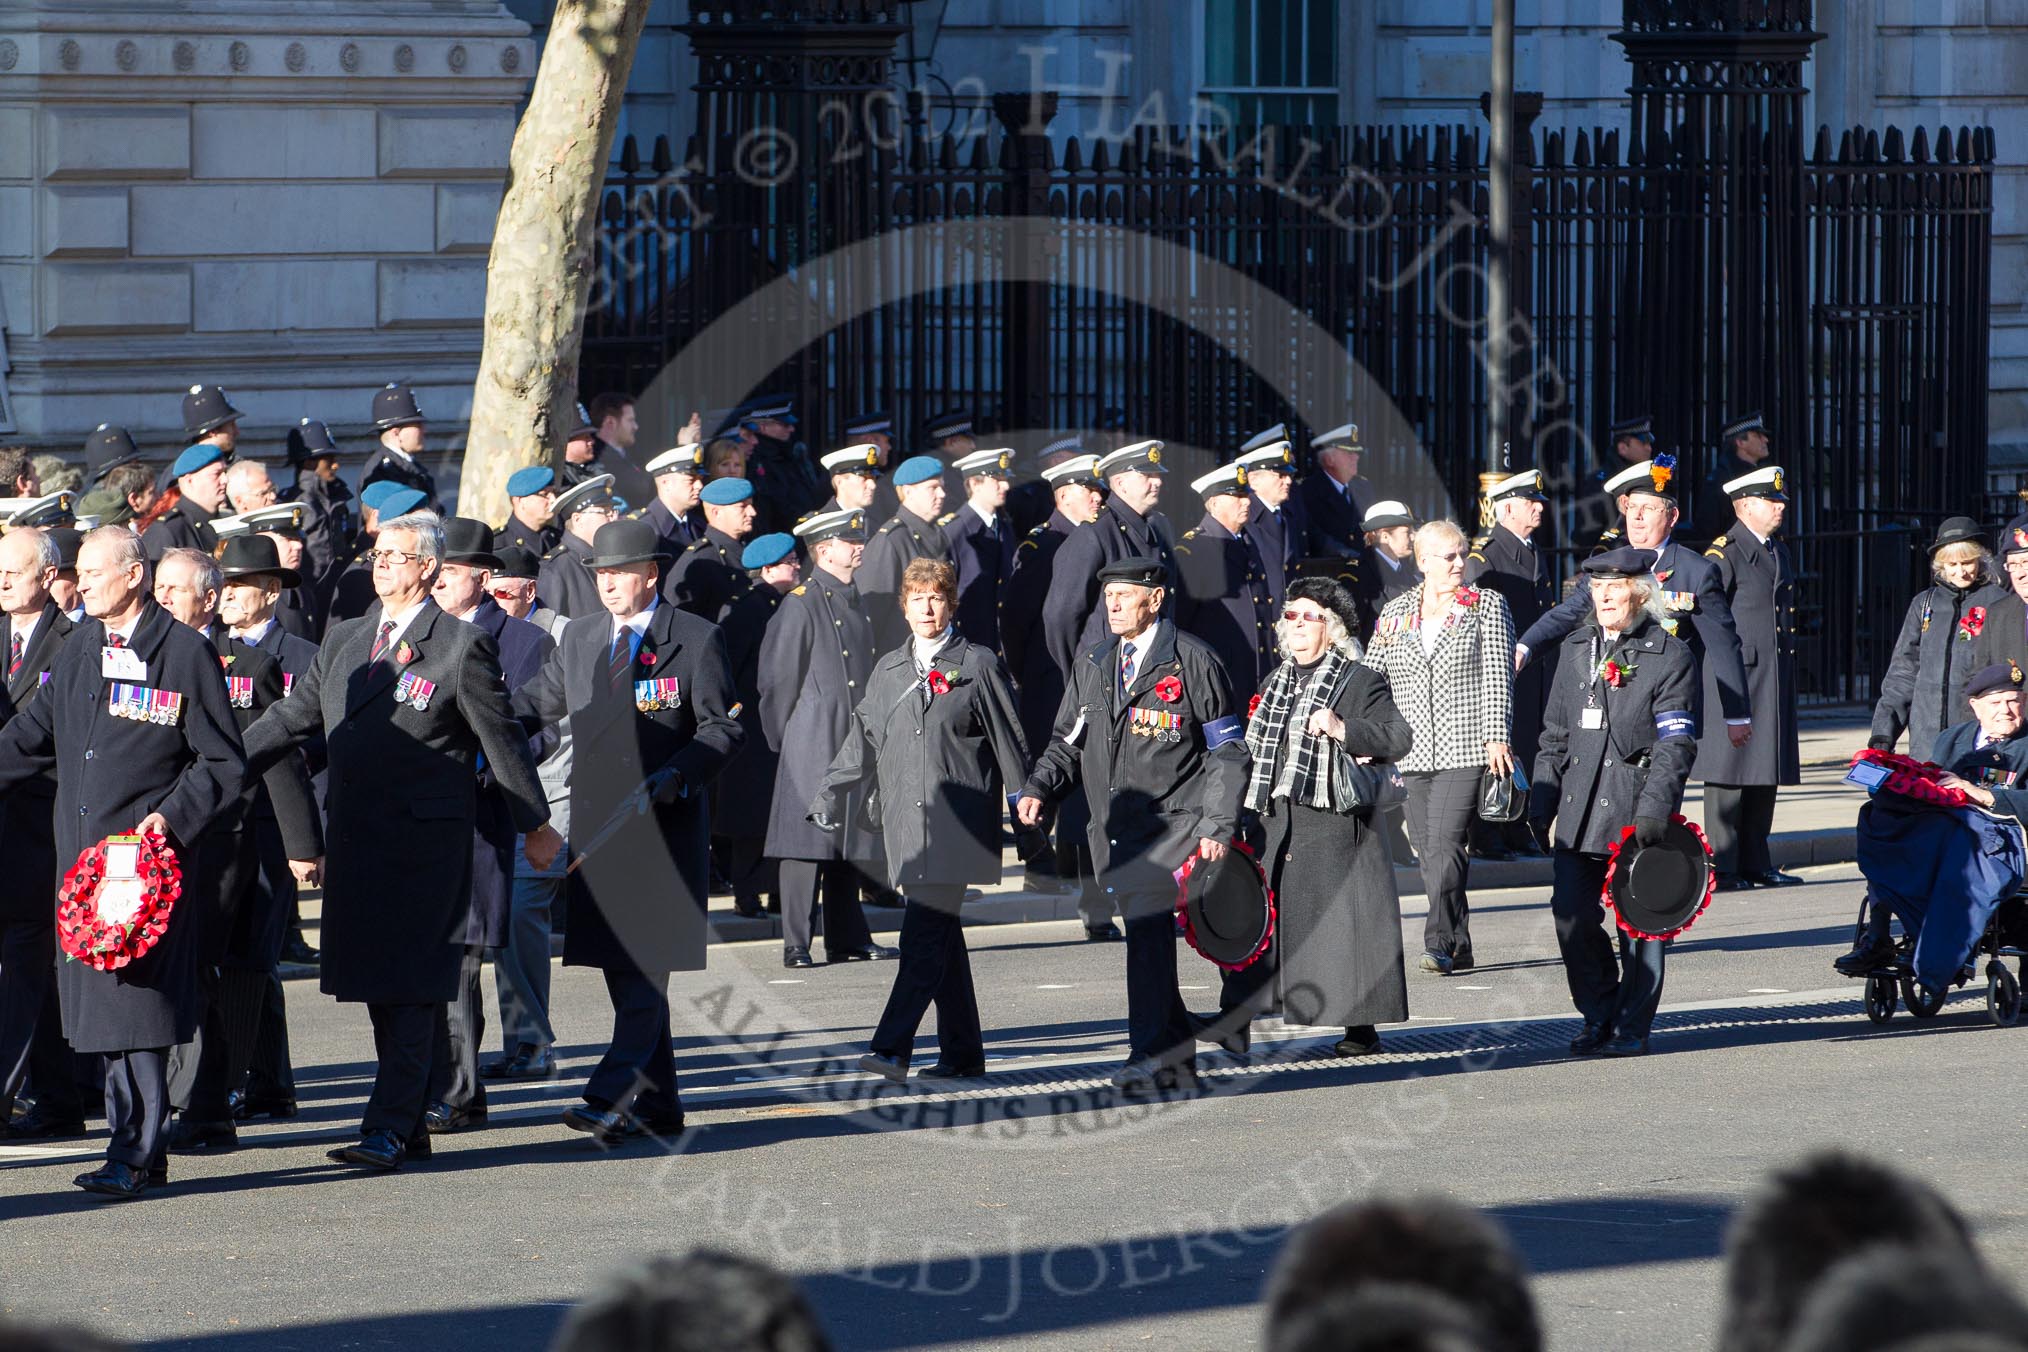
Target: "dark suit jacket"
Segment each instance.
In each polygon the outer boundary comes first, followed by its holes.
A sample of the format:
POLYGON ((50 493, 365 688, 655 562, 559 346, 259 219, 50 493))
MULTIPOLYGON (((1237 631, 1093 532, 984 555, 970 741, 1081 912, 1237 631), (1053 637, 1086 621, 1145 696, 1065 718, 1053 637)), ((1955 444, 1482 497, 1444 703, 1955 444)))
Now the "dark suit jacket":
POLYGON ((682 553, 669 568, 662 590, 662 598, 705 621, 715 623, 727 604, 750 584, 750 575, 742 564, 743 542, 708 526, 701 538, 682 553))
POLYGON ((1158 511, 1143 518, 1116 498, 1108 502, 1094 521, 1075 528, 1057 552, 1043 609, 1042 642, 1067 682, 1082 654, 1109 636, 1097 575, 1100 569, 1123 558, 1137 556, 1161 559, 1171 580, 1165 600, 1165 617, 1174 613, 1177 573, 1174 532, 1167 518, 1158 511))
POLYGON ((1362 522, 1374 499, 1371 487, 1361 478, 1352 479, 1348 496, 1323 470, 1313 470, 1299 482, 1298 493, 1310 525, 1310 554, 1350 555, 1358 553, 1363 546, 1364 536, 1362 522))
POLYGON ((1013 569, 1017 540, 1008 512, 1001 510, 990 528, 969 502, 940 520, 948 546, 950 560, 957 570, 958 594, 956 621, 959 631, 967 640, 997 653, 1000 649, 1001 612, 1013 569))
MULTIPOLYGON (((465 942, 474 947, 499 947, 506 943, 513 881, 516 834, 510 810, 488 769, 482 768, 479 775, 471 910, 465 942)), ((511 617, 490 598, 483 599, 469 622, 488 634, 498 647, 505 686, 511 696, 537 674, 556 646, 550 635, 531 623, 511 617)), ((539 762, 547 746, 533 746, 530 751, 539 762)))
POLYGON ((343 1001, 431 1003, 455 999, 471 885, 477 758, 482 755, 505 797, 516 830, 529 831, 547 821, 548 809, 526 738, 511 713, 494 642, 482 629, 454 620, 427 599, 390 654, 368 666, 381 611, 333 626, 314 667, 248 731, 249 755, 257 768, 305 741, 322 727, 328 746, 328 863, 324 885, 321 989, 343 1001), (426 695, 412 683, 429 682, 426 695))
MULTIPOLYGON (((58 868, 53 821, 57 784, 53 772, 33 776, 0 801, 0 849, 16 879, 46 881, 47 885, 20 885, 0 888, 0 921, 38 920, 47 923, 54 915, 54 895, 64 869, 58 868)), ((5 699, 0 701, 0 725, 4 723, 39 695, 74 625, 52 601, 47 601, 24 650, 22 665, 5 683, 5 699)), ((10 651, 13 634, 12 617, 0 614, 0 661, 10 651)))
POLYGON ((151 563, 159 562, 169 548, 191 548, 210 553, 216 544, 216 536, 210 525, 211 516, 186 499, 149 526, 142 536, 143 546, 151 563))
POLYGON ((565 964, 658 974, 705 967, 705 915, 709 886, 710 786, 743 745, 744 733, 730 711, 736 699, 722 636, 716 626, 662 602, 653 611, 630 673, 616 690, 609 679, 614 621, 590 616, 566 626, 561 644, 514 700, 515 711, 531 729, 569 718, 574 746, 569 811, 584 863, 566 884, 569 912, 564 955, 565 964), (645 814, 625 807, 647 776, 666 767, 677 772, 677 788, 645 814), (649 708, 643 683, 668 680, 661 707, 649 708), (623 807, 620 829, 594 849, 592 841, 623 807))

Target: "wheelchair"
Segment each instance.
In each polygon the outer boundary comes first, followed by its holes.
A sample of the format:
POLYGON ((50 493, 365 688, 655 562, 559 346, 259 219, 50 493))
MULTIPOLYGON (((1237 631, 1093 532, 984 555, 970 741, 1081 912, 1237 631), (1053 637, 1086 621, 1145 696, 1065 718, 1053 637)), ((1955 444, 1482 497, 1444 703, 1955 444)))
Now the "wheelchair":
MULTIPOLYGON (((1942 1010, 1952 989, 1964 987, 1983 971, 1987 986, 1987 1011, 1994 1026, 2012 1027, 2022 1011, 2022 971, 2028 952, 2019 942, 2028 932, 2028 887, 2022 888, 1996 908, 1970 957, 1947 988, 1933 989, 1916 980, 1912 966, 1916 936, 1904 932, 1894 940, 1894 958, 1857 979, 1865 981, 1864 1010, 1871 1023, 1886 1025, 1900 1003, 1917 1019, 1933 1018, 1942 1010), (2016 962, 2013 970, 2006 965, 2009 958, 2016 962)), ((1868 937, 1870 907, 1874 904, 1870 890, 1862 899, 1854 937, 1855 947, 1868 937)))

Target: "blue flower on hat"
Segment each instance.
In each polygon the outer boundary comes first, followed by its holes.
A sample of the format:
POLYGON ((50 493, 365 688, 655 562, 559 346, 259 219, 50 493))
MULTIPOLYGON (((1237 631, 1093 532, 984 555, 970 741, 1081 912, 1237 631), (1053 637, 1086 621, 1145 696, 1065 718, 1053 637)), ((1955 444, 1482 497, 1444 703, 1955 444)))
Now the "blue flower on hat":
POLYGON ((728 506, 749 500, 753 495, 752 483, 742 478, 718 478, 707 484, 702 493, 702 501, 710 505, 728 506))

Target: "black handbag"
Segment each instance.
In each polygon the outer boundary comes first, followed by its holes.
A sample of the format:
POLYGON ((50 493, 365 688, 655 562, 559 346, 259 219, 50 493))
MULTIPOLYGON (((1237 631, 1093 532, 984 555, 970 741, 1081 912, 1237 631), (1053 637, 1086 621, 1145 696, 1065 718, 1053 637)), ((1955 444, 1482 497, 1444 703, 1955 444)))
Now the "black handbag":
POLYGON ((1496 775, 1488 771, 1482 777, 1477 808, 1479 818, 1489 823, 1506 824, 1517 822, 1525 815, 1528 801, 1528 784, 1518 766, 1512 775, 1496 775))
POLYGON ((1405 780, 1396 765, 1376 763, 1363 764, 1340 749, 1334 749, 1331 787, 1334 810, 1342 816, 1392 808, 1406 802, 1408 795, 1405 780))

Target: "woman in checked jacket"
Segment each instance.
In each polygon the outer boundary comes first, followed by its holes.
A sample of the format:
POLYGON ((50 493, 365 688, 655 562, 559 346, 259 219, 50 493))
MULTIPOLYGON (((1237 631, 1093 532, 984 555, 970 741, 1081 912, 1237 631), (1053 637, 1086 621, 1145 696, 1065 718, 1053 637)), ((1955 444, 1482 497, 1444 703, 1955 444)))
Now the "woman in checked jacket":
POLYGON ((1484 773, 1510 775, 1514 769, 1510 742, 1514 633, 1508 606, 1498 593, 1463 587, 1468 542, 1457 524, 1441 520, 1423 524, 1414 536, 1414 557, 1424 581, 1386 603, 1363 661, 1388 676, 1396 705, 1414 733, 1410 752, 1398 762, 1409 787, 1409 837, 1418 855, 1429 905, 1421 970, 1441 976, 1475 965, 1468 927, 1468 835, 1484 773))

